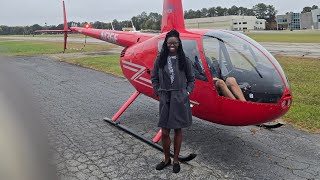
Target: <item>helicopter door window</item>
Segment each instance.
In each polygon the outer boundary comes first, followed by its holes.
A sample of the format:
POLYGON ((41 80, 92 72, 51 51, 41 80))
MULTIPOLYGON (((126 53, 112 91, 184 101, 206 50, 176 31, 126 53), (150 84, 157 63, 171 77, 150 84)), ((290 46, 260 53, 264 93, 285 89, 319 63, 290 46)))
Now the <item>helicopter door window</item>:
POLYGON ((241 85, 243 83, 238 83, 236 78, 232 76, 233 66, 229 53, 224 41, 218 38, 204 37, 203 42, 205 55, 207 64, 211 74, 213 82, 219 95, 234 99, 237 99, 242 101, 246 101, 246 99, 239 84, 241 85))
MULTIPOLYGON (((192 61, 193 68, 195 76, 196 79, 204 81, 208 81, 202 61, 201 57, 200 56, 198 45, 196 40, 182 40, 182 44, 185 55, 192 61)), ((158 52, 160 52, 163 44, 164 40, 160 40, 158 43, 158 52)))
MULTIPOLYGON (((215 63, 219 65, 221 76, 224 76, 224 65, 228 73, 226 77, 230 78, 231 77, 235 79, 246 99, 248 101, 263 103, 277 103, 282 97, 287 81, 283 81, 280 74, 282 74, 285 78, 285 74, 281 70, 279 63, 259 44, 240 33, 225 31, 212 31, 203 36, 203 47, 206 57, 210 57, 211 63, 217 62, 215 63)), ((227 84, 227 79, 223 77, 222 78, 227 84)), ((216 77, 213 74, 212 77, 216 77)), ((211 73, 212 70, 209 68, 211 73)), ((210 67, 209 62, 208 66, 210 67)))

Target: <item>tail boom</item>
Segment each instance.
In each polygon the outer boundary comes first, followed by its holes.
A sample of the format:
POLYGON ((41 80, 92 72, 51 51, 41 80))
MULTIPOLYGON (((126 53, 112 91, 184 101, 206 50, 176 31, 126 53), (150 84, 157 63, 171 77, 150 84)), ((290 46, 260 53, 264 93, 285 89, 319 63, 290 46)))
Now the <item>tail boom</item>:
POLYGON ((90 29, 85 28, 75 27, 70 27, 71 31, 76 32, 104 41, 121 46, 126 47, 128 47, 134 45, 134 44, 142 42, 151 38, 155 36, 156 35, 142 33, 132 32, 117 31, 113 30, 96 29, 88 28, 90 29))

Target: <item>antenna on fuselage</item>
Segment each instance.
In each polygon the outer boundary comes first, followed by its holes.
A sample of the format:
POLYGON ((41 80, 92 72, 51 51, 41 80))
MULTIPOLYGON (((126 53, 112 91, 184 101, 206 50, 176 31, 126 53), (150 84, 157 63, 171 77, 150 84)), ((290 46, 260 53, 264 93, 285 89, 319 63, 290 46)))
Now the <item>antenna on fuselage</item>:
POLYGON ((136 29, 134 25, 132 19, 131 21, 132 27, 134 32, 136 32, 136 29))

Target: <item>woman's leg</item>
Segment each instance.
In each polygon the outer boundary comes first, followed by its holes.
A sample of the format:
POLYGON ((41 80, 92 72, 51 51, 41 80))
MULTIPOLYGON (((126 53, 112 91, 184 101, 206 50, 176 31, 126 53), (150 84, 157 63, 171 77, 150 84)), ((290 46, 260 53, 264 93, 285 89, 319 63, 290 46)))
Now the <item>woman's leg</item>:
POLYGON ((226 84, 223 80, 217 78, 213 78, 214 81, 216 81, 216 85, 221 91, 224 97, 227 97, 232 99, 236 99, 234 95, 232 93, 228 88, 226 84))
POLYGON ((162 131, 162 144, 165 157, 165 162, 167 163, 169 161, 170 157, 170 146, 171 142, 170 137, 170 129, 163 128, 161 129, 162 131))
POLYGON ((182 142, 182 129, 181 128, 173 130, 175 131, 174 138, 174 158, 173 162, 175 163, 179 162, 178 157, 179 155, 182 142))
POLYGON ((226 80, 226 84, 230 89, 234 95, 237 99, 242 101, 246 101, 246 100, 242 92, 242 91, 239 86, 235 78, 233 77, 228 77, 226 80))

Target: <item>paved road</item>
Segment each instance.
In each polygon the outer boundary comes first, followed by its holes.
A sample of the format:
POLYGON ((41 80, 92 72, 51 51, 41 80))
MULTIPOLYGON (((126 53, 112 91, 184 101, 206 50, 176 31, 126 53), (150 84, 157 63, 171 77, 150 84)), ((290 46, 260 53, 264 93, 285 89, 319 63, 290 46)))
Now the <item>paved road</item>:
MULTIPOLYGON (((102 120, 105 116, 110 117, 119 108, 134 91, 128 82, 124 79, 92 70, 56 61, 46 57, 15 57, 13 58, 1 58, 8 61, 22 73, 24 81, 31 86, 35 98, 40 107, 39 111, 43 119, 49 126, 49 138, 55 154, 53 160, 57 165, 58 173, 62 179, 177 179, 287 179, 320 179, 320 135, 297 131, 288 126, 271 131, 252 126, 242 127, 228 127, 205 122, 195 118, 192 127, 184 131, 184 140, 182 150, 183 154, 194 152, 198 154, 197 158, 187 163, 182 164, 181 173, 173 175, 171 167, 160 172, 155 170, 155 166, 162 158, 161 153, 127 134, 108 124, 102 120)), ((157 130, 156 126, 158 115, 158 102, 141 95, 128 109, 121 118, 123 124, 128 125, 145 136, 152 137, 157 130)))
POLYGON ((274 55, 292 56, 305 57, 316 58, 320 58, 320 44, 318 43, 279 43, 265 42, 259 43, 264 47, 270 52, 274 55))

